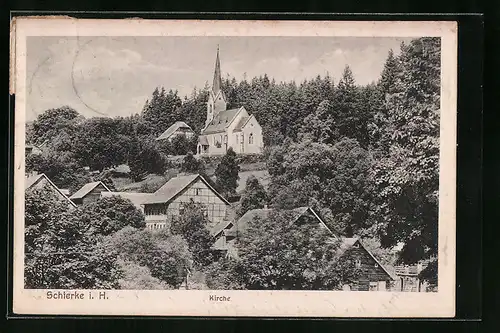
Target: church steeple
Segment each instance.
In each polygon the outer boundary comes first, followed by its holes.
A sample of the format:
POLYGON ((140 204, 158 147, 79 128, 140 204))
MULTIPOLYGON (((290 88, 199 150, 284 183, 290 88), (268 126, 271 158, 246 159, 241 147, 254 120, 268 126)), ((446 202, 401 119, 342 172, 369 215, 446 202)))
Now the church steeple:
POLYGON ((227 107, 227 101, 224 93, 222 90, 222 82, 220 66, 219 51, 219 46, 217 46, 217 52, 213 82, 212 89, 209 93, 207 104, 207 118, 205 124, 205 129, 221 111, 225 111, 227 107))
POLYGON ((220 91, 222 84, 221 72, 220 68, 219 49, 219 44, 217 47, 217 53, 216 57, 215 70, 214 75, 212 88, 213 92, 215 95, 220 91))

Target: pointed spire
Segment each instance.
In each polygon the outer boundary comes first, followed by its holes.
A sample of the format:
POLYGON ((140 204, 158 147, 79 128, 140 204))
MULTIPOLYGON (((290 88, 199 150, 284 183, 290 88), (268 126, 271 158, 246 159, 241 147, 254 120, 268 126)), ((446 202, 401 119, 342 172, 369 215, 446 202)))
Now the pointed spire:
POLYGON ((220 68, 219 49, 219 45, 217 45, 217 52, 215 68, 213 83, 212 89, 214 94, 217 94, 221 88, 222 84, 221 72, 220 68))

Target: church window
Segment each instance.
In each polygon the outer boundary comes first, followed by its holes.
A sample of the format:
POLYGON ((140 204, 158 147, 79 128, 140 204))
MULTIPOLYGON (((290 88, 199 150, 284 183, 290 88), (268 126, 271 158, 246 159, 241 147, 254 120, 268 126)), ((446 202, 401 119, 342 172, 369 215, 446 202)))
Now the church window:
POLYGON ((249 138, 249 144, 253 144, 253 133, 250 133, 249 138))

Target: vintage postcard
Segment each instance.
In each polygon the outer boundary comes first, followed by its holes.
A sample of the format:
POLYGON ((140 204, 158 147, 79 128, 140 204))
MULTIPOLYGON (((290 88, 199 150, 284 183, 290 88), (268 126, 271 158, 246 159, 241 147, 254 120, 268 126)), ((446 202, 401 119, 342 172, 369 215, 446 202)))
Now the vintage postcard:
POLYGON ((274 317, 453 317, 455 313, 455 258, 457 30, 456 22, 420 22, 121 20, 76 19, 67 17, 25 17, 12 21, 11 44, 11 94, 15 94, 13 311, 17 314, 74 315, 274 317))

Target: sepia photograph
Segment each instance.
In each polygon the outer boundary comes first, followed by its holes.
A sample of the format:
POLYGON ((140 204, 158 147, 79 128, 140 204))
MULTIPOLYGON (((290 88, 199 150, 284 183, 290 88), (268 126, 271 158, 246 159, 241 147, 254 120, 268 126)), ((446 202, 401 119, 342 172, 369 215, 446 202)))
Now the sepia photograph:
POLYGON ((16 94, 15 135, 14 305, 23 313, 153 315, 412 316, 453 316, 455 201, 456 27, 452 22, 372 23, 371 30, 364 27, 368 22, 289 22, 275 25, 248 23, 248 27, 233 22, 110 20, 34 20, 21 19, 13 25, 15 82, 10 83, 16 94))

